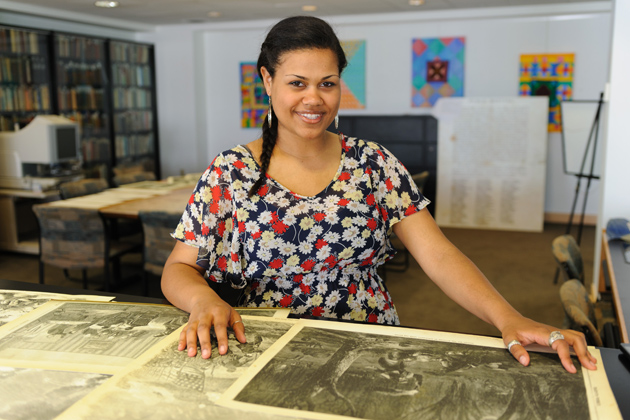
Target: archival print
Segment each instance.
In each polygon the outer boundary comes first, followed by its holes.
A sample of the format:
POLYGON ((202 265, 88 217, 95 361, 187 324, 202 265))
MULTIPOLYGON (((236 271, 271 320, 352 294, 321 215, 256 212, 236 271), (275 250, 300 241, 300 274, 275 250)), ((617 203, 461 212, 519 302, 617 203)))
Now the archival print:
POLYGON ((105 373, 114 373, 156 343, 187 322, 188 314, 172 306, 162 305, 66 301, 50 301, 17 320, 0 328, 0 365, 5 366, 24 367, 105 373))
POLYGON ((13 320, 31 311, 52 299, 63 300, 78 300, 101 301, 105 302, 113 300, 114 296, 80 295, 73 295, 52 293, 10 290, 0 290, 0 326, 4 325, 13 320))
POLYGON ((4 420, 46 420, 53 419, 63 411, 103 383, 111 375, 81 372, 74 372, 6 367, 0 367, 0 418, 4 420))
POLYGON ((63 413, 60 419, 124 418, 129 419, 147 418, 154 419, 211 419, 216 420, 241 418, 266 420, 278 418, 271 414, 246 413, 239 410, 221 407, 214 404, 222 392, 226 389, 268 348, 290 329, 297 321, 268 318, 258 318, 243 316, 248 342, 242 345, 230 333, 228 354, 220 356, 214 340, 211 359, 203 359, 198 355, 192 359, 185 351, 178 351, 177 347, 180 330, 176 331, 114 376, 107 383, 63 413))
POLYGON ((256 308, 240 307, 236 307, 237 312, 242 316, 244 315, 253 316, 267 317, 280 318, 288 318, 291 312, 289 308, 256 308))
POLYGON ((530 419, 563 418, 575 420, 588 419, 621 419, 620 415, 605 375, 597 349, 589 349, 599 360, 600 369, 594 372, 580 369, 577 359, 578 373, 573 375, 565 371, 555 354, 530 352, 531 364, 525 369, 508 353, 501 339, 432 332, 391 327, 375 327, 311 321, 301 322, 271 349, 221 397, 218 403, 230 408, 255 410, 278 415, 296 415, 316 419, 348 418, 375 419, 422 419, 481 418, 530 419))

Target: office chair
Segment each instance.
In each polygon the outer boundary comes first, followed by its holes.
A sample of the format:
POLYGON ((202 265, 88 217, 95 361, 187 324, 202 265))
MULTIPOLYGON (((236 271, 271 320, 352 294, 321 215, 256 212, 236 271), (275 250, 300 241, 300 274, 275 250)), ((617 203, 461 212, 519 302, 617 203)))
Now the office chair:
POLYGON ((101 178, 91 178, 77 181, 61 183, 59 187, 61 199, 67 199, 101 192, 108 188, 107 181, 101 178))
POLYGON ((577 279, 584 285, 584 268, 582 256, 580 249, 575 240, 571 235, 562 235, 555 238, 552 242, 552 252, 565 281, 571 279, 577 279))
POLYGON ((153 172, 143 171, 144 172, 128 173, 122 174, 114 176, 113 182, 116 187, 127 184, 144 181, 152 181, 156 180, 156 176, 153 172))
POLYGON ((113 282, 110 267, 112 263, 116 275, 120 275, 120 257, 127 253, 136 251, 140 248, 137 243, 113 240, 108 233, 107 223, 97 210, 66 207, 57 207, 43 204, 33 206, 39 225, 39 280, 40 284, 44 284, 44 265, 49 264, 66 270, 77 269, 82 270, 83 289, 88 289, 87 269, 100 268, 104 269, 104 290, 109 291, 113 282))
POLYGON ((147 297, 149 290, 149 275, 161 277, 164 265, 172 250, 176 242, 176 240, 170 236, 177 226, 181 218, 181 213, 171 213, 160 211, 140 211, 139 216, 142 226, 144 234, 143 261, 144 293, 147 297))

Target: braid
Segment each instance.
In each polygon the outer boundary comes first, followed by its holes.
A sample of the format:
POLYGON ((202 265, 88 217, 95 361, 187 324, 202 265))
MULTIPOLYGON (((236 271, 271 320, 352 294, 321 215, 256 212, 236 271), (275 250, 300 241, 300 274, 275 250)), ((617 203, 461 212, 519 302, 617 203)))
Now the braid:
POLYGON ((264 120, 262 130, 262 137, 263 141, 261 155, 260 154, 261 174, 250 190, 247 196, 252 197, 266 182, 266 174, 269 166, 271 155, 277 139, 277 118, 275 118, 275 113, 272 112, 272 123, 270 127, 266 117, 264 120))

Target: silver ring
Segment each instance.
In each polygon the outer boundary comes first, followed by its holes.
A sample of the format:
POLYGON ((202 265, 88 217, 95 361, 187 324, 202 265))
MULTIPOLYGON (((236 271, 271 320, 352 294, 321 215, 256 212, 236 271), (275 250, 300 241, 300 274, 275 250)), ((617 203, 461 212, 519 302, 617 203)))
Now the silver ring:
POLYGON ((558 340, 561 340, 566 339, 560 331, 552 331, 549 338, 548 343, 550 347, 551 347, 554 342, 558 340))
POLYGON ((522 346, 521 342, 515 339, 515 340, 510 341, 507 346, 508 351, 512 352, 511 351, 511 348, 515 345, 520 345, 522 346))
POLYGON ((243 321, 241 320, 236 320, 236 322, 235 320, 231 326, 231 328, 233 328, 235 324, 236 325, 238 323, 243 323, 243 321))

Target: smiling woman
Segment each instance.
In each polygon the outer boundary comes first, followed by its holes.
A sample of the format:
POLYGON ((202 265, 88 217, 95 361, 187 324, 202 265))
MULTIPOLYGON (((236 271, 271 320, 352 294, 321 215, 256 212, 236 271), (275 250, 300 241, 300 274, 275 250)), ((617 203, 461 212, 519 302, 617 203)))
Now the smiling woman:
POLYGON ((347 62, 338 39, 326 21, 312 17, 294 17, 280 21, 270 31, 262 45, 257 67, 271 101, 261 138, 220 153, 203 174, 173 236, 178 240, 163 271, 162 289, 169 301, 190 313, 189 321, 180 336, 179 349, 195 357, 198 341, 203 359, 211 356, 210 331, 213 327, 221 355, 227 352, 227 328, 231 328, 240 342, 246 342, 245 332, 239 314, 210 287, 208 282, 242 290, 238 305, 254 307, 289 307, 294 315, 399 325, 398 314, 376 269, 396 253, 389 239, 393 231, 429 276, 449 297, 483 320, 499 328, 511 354, 525 366, 530 358, 523 346, 535 342, 557 349, 565 369, 576 372, 568 353, 571 344, 585 367, 595 369, 582 334, 566 330, 561 332, 523 317, 500 296, 475 265, 444 237, 426 208, 430 202, 421 194, 406 168, 384 146, 326 131, 337 115, 341 97, 340 76, 347 62))

